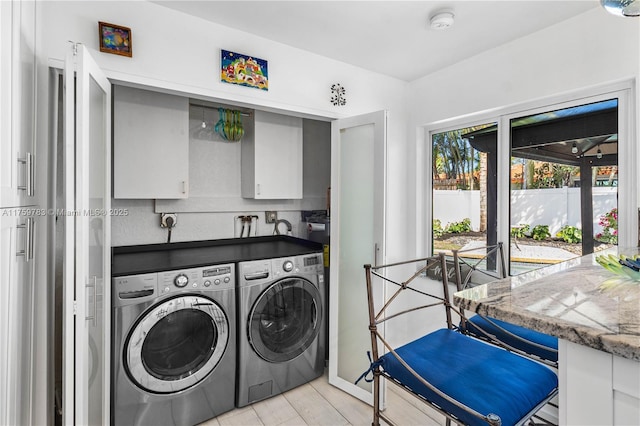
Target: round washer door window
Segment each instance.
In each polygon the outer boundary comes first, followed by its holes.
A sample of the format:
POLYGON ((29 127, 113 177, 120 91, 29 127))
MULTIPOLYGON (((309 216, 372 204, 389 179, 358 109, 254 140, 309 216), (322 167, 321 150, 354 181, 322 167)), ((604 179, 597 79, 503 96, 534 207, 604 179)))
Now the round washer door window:
POLYGON ((305 351, 313 342, 320 330, 322 317, 322 304, 319 291, 311 282, 300 278, 292 278, 279 281, 271 285, 257 299, 250 314, 248 327, 249 340, 256 353, 264 359, 271 362, 283 362, 293 359, 305 351))
POLYGON ((127 372, 136 385, 148 391, 156 393, 175 393, 189 388, 204 379, 216 366, 224 354, 229 338, 229 325, 226 313, 212 300, 203 296, 185 295, 169 299, 147 310, 131 331, 125 344, 124 359, 127 372))

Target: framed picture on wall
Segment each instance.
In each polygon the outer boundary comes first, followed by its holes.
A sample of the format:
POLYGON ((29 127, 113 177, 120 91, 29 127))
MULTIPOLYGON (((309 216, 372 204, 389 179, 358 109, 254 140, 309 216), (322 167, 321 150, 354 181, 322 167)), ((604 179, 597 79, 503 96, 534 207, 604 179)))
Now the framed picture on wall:
POLYGON ((240 85, 264 90, 268 90, 268 65, 267 61, 256 57, 225 50, 221 50, 221 81, 227 83, 240 85))
POLYGON ((124 56, 132 57, 132 37, 130 28, 103 22, 99 22, 99 40, 100 51, 124 56))

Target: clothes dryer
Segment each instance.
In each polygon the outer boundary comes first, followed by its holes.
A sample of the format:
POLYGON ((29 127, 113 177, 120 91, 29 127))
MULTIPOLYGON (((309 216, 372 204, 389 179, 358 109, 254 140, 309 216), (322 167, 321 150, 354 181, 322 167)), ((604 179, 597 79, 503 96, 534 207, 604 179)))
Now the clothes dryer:
POLYGON ((192 425, 202 422, 234 408, 235 404, 236 364, 236 333, 235 266, 231 264, 220 265, 113 278, 112 295, 112 391, 111 418, 114 425, 192 425))
POLYGON ((323 374, 326 336, 324 325, 324 284, 322 252, 282 258, 242 262, 238 263, 238 381, 237 406, 241 407, 278 394, 308 382, 323 374))

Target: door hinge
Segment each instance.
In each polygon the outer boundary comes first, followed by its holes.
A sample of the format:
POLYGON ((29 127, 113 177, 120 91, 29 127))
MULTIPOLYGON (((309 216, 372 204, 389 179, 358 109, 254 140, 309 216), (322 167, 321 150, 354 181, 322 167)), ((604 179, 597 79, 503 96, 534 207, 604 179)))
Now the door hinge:
POLYGON ((71 40, 68 40, 68 43, 71 43, 72 48, 73 56, 77 56, 78 52, 78 45, 81 43, 77 43, 71 40))
POLYGON ((77 303, 74 299, 73 304, 73 315, 75 316, 77 313, 77 303))

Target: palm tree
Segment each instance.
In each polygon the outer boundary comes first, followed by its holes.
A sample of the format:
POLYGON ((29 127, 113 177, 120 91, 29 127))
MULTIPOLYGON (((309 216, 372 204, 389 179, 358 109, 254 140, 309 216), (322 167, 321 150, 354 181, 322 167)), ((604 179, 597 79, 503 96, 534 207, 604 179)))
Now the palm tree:
POLYGON ((462 137, 462 133, 470 129, 460 129, 439 133, 433 135, 432 139, 433 151, 432 172, 434 177, 444 173, 447 179, 455 179, 463 182, 464 187, 470 189, 474 188, 473 174, 477 169, 479 160, 475 151, 467 141, 462 137))

